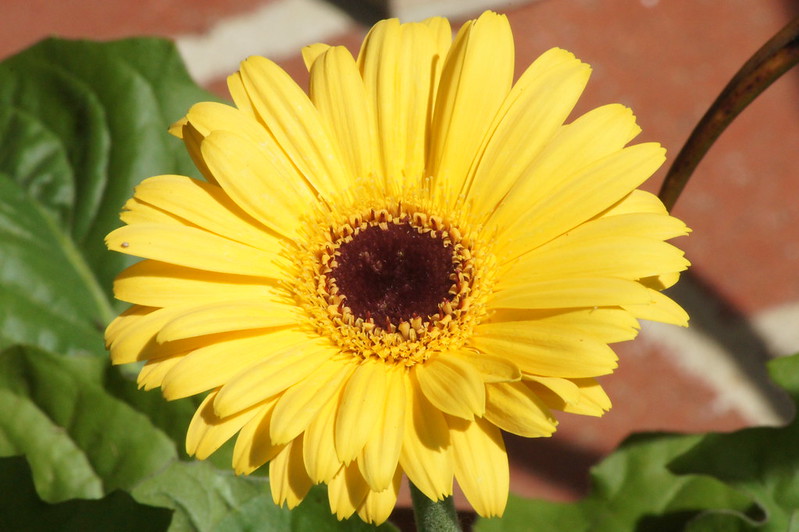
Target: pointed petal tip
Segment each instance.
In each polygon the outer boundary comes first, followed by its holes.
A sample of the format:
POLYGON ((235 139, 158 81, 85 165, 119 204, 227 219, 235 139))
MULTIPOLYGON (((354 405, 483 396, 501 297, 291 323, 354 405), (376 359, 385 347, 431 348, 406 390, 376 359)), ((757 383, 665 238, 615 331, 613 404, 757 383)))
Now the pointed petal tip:
POLYGON ((187 117, 183 117, 171 125, 168 129, 168 133, 178 138, 183 139, 183 128, 188 122, 187 117))

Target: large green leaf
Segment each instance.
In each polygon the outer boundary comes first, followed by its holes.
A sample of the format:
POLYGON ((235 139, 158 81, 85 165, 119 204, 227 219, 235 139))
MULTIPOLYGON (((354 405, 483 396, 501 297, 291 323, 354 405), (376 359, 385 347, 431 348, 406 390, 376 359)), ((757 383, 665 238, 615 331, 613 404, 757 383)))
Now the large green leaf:
POLYGON ((110 396, 99 384, 100 361, 95 357, 62 357, 33 348, 13 347, 0 354, 0 456, 24 454, 31 465, 35 484, 42 499, 52 502, 75 498, 98 498, 116 489, 129 489, 145 478, 167 466, 176 456, 174 443, 152 425, 146 417, 123 402, 110 396))
MULTIPOLYGON (((153 390, 145 391, 138 388, 133 376, 119 370, 126 366, 108 366, 106 371, 104 388, 111 394, 147 416, 150 422, 167 435, 176 443, 180 457, 184 459, 188 459, 185 449, 185 437, 191 419, 204 396, 197 396, 175 401, 166 401, 159 390, 153 390)), ((225 464, 230 468, 232 453, 232 449, 225 464)), ((219 454, 218 450, 211 458, 219 454)))
MULTIPOLYGON (((799 421, 795 418, 789 425, 779 428, 770 427, 746 429, 728 434, 709 434, 702 441, 672 463, 670 467, 673 471, 684 474, 703 474, 715 477, 753 497, 763 509, 763 521, 756 524, 740 521, 738 525, 741 530, 778 531, 799 531, 799 421)), ((791 357, 775 360, 769 363, 769 369, 772 379, 790 394, 799 408, 799 354, 791 357)), ((694 530, 714 530, 712 525, 694 530)))
POLYGON ((196 101, 212 99, 192 82, 172 44, 160 39, 136 39, 106 43, 50 39, 0 63, 0 267, 0 348, 22 342, 66 354, 84 351, 103 353, 101 330, 112 316, 111 280, 132 259, 105 251, 104 235, 119 224, 118 213, 136 183, 149 176, 166 173, 197 174, 180 141, 169 136, 166 129, 196 101))
POLYGON ((116 491, 99 500, 74 500, 53 504, 42 501, 36 493, 28 465, 22 457, 0 458, 0 491, 3 495, 0 499, 0 530, 8 532, 50 532, 54 531, 65 532, 105 531, 124 532, 153 532, 166 530, 170 522, 172 512, 167 509, 150 507, 137 503, 127 493, 116 491))
POLYGON ((65 354, 103 352, 102 328, 112 315, 107 297, 100 288, 87 264, 74 244, 53 219, 20 185, 6 175, 0 174, 0 348, 22 342, 65 354))
POLYGON ((511 496, 503 519, 480 519, 474 529, 481 532, 498 531, 529 531, 612 532, 632 530, 651 531, 664 531, 681 530, 695 517, 708 509, 722 509, 726 511, 745 512, 751 508, 752 500, 715 479, 696 475, 678 476, 669 472, 666 466, 674 458, 693 446, 702 437, 661 434, 641 434, 629 438, 615 452, 592 471, 592 490, 588 497, 576 503, 556 503, 538 500, 529 500, 511 496))
POLYGON ((171 467, 141 483, 132 493, 140 503, 176 509, 169 532, 253 532, 350 531, 364 532, 374 530, 389 532, 396 529, 390 523, 375 527, 364 523, 356 517, 340 522, 330 511, 325 490, 320 485, 314 488, 297 508, 291 511, 276 506, 272 502, 267 478, 254 476, 238 477, 229 470, 219 471, 207 462, 174 462, 171 467))
POLYGON ((220 522, 226 519, 232 519, 240 512, 249 512, 248 503, 257 505, 256 513, 262 524, 264 530, 287 530, 290 519, 290 513, 277 507, 268 498, 268 483, 261 478, 236 477, 231 470, 223 472, 204 462, 174 462, 167 469, 137 485, 133 492, 135 499, 146 504, 176 509, 170 528, 170 532, 196 531, 201 532, 217 530, 220 522))

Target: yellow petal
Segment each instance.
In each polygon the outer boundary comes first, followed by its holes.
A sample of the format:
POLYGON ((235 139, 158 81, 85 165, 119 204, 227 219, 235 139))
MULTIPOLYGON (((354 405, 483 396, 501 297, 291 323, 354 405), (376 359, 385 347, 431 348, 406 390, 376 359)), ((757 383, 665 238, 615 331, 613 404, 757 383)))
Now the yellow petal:
POLYGON ((661 215, 668 215, 668 211, 658 197, 650 192, 638 189, 636 189, 616 203, 600 214, 600 216, 607 217, 629 214, 645 213, 661 215))
POLYGON ((550 436, 556 429, 557 421, 550 413, 544 401, 535 394, 525 383, 521 382, 489 384, 486 388, 487 402, 485 419, 505 431, 525 437, 543 437, 550 436))
POLYGON ((118 275, 114 282, 114 294, 117 299, 139 305, 158 307, 184 306, 190 303, 197 304, 208 302, 254 298, 266 300, 275 300, 279 298, 278 293, 268 280, 263 278, 217 273, 181 267, 155 260, 144 260, 134 264, 118 275))
POLYGON ((157 350, 156 334, 166 323, 185 312, 189 307, 173 307, 161 309, 155 309, 138 306, 134 306, 127 310, 113 321, 106 330, 106 343, 111 353, 112 364, 123 364, 147 359, 166 354, 157 350))
POLYGON ((617 355, 606 344, 589 335, 580 334, 576 332, 549 330, 545 328, 533 328, 525 326, 526 322, 502 322, 480 326, 479 332, 471 339, 472 344, 479 349, 491 355, 503 357, 515 363, 523 372, 537 375, 559 377, 590 377, 610 373, 616 366, 617 355))
POLYGON ((484 323, 481 327, 491 328, 491 323, 510 322, 516 322, 518 326, 531 329, 545 329, 551 331, 557 331, 563 335, 576 335, 583 336, 588 335, 607 343, 612 343, 630 340, 637 336, 639 326, 637 321, 628 311, 617 308, 589 308, 587 309, 537 310, 523 309, 505 309, 494 312, 488 321, 484 323))
POLYGON ((353 176, 366 178, 375 174, 378 147, 375 121, 371 107, 368 103, 366 90, 354 59, 346 48, 340 46, 329 48, 316 59, 310 71, 309 93, 311 100, 316 106, 322 119, 337 139, 341 148, 344 162, 353 176))
POLYGON ((611 402, 607 395, 595 379, 588 378, 584 379, 571 379, 572 384, 576 386, 579 394, 577 399, 569 403, 563 397, 548 387, 534 381, 526 381, 525 385, 550 408, 580 415, 601 416, 611 408, 611 402))
POLYGON ((183 129, 186 125, 188 120, 184 117, 175 122, 169 127, 168 132, 178 138, 182 139, 183 135, 183 129))
POLYGON ((484 383, 518 381, 521 377, 521 373, 518 367, 510 361, 506 359, 482 353, 466 350, 462 350, 451 355, 453 356, 460 357, 467 363, 474 367, 480 374, 481 378, 484 383))
POLYGON ((337 352, 326 342, 308 340, 303 343, 297 344, 272 354, 261 362, 250 367, 239 368, 242 370, 228 380, 222 388, 214 404, 219 414, 224 416, 243 409, 266 398, 281 392, 305 378, 337 352))
POLYGON ((253 206, 247 196, 249 192, 260 198, 263 195, 276 194, 280 197, 295 198, 295 203, 305 205, 313 203, 317 198, 308 183, 288 157, 270 132, 252 115, 252 111, 242 111, 226 105, 210 102, 204 102, 193 105, 186 118, 204 139, 216 131, 226 131, 248 139, 251 148, 255 144, 259 157, 253 158, 257 161, 266 157, 266 166, 263 173, 258 175, 264 179, 240 183, 236 176, 220 183, 241 207, 252 210, 256 219, 263 214, 257 205, 253 206))
POLYGON ((657 143, 646 143, 624 148, 581 169, 561 181, 544 197, 528 197, 524 205, 520 205, 518 210, 503 209, 503 216, 507 224, 505 229, 518 235, 497 250, 504 260, 509 260, 541 245, 574 228, 603 211, 631 192, 653 174, 665 159, 665 151, 657 143))
POLYGON ((369 492, 369 488, 365 481, 360 474, 356 463, 353 462, 346 466, 342 466, 338 473, 331 480, 328 485, 328 496, 331 512, 335 513, 338 519, 341 520, 350 517, 362 503, 369 492))
POLYGON ((545 377, 530 375, 525 375, 524 382, 529 385, 530 381, 537 383, 545 387, 552 392, 561 397, 564 402, 568 404, 576 404, 580 399, 580 391, 573 380, 553 377, 545 377))
POLYGON ((187 122, 183 127, 182 133, 182 138, 187 151, 195 166, 199 170, 206 181, 212 184, 218 185, 215 178, 206 165, 201 153, 201 146, 205 136, 192 124, 187 122))
POLYGON ((303 443, 302 435, 285 446, 269 464, 269 479, 274 503, 281 506, 285 503, 289 509, 296 507, 310 490, 312 483, 305 470, 302 457, 302 447, 303 443))
POLYGON ((398 467, 389 485, 386 489, 378 492, 370 490, 366 497, 357 510, 360 517, 364 522, 379 525, 386 521, 394 509, 401 483, 402 472, 398 467))
POLYGON ((306 469, 311 479, 315 482, 329 482, 342 466, 336 454, 334 434, 335 420, 340 393, 331 397, 323 407, 317 412, 316 416, 308 426, 304 434, 303 456, 306 469))
POLYGON ((577 237, 572 238, 565 235, 544 246, 513 261, 509 269, 500 276, 499 287, 505 279, 510 280, 510 285, 545 280, 553 280, 569 278, 583 278, 594 276, 634 280, 663 272, 680 271, 685 270, 690 263, 685 259, 682 251, 667 243, 649 238, 626 236, 607 236, 588 239, 577 237))
POLYGON ((359 470, 373 492, 381 492, 390 486, 397 470, 397 466, 402 446, 405 426, 406 405, 405 368, 394 368, 386 373, 385 399, 383 410, 371 435, 364 445, 362 453, 358 457, 359 470))
POLYGON ((213 131, 202 144, 202 155, 208 167, 220 184, 236 203, 250 215, 274 231, 290 238, 295 238, 298 224, 298 214, 316 201, 310 190, 276 146, 263 146, 235 132, 213 131))
POLYGON ((491 300, 491 306, 501 308, 540 309, 563 309, 585 307, 618 306, 622 305, 649 304, 651 300, 650 292, 637 282, 630 280, 607 278, 578 278, 550 279, 532 282, 519 282, 512 284, 516 280, 511 277, 498 288, 491 300))
POLYGON ((452 494, 452 480, 454 472, 454 466, 450 447, 449 430, 443 413, 431 405, 419 388, 412 374, 406 380, 406 419, 402 450, 400 456, 400 465, 412 483, 430 499, 436 501, 452 494))
POLYGON ((327 51, 332 46, 322 43, 316 43, 314 44, 308 45, 302 48, 301 52, 306 69, 310 71, 312 66, 316 59, 327 51))
POLYGON ((137 377, 137 384, 139 388, 146 391, 162 386, 163 378, 177 363, 179 363, 185 355, 181 354, 162 358, 148 360, 142 368, 137 377))
POLYGON ((378 135, 377 144, 382 154, 380 172, 387 190, 394 192, 402 190, 403 181, 418 182, 424 171, 427 130, 433 101, 431 96, 435 82, 435 65, 441 61, 437 36, 429 25, 415 23, 401 24, 395 19, 380 21, 371 30, 364 41, 359 56, 359 62, 371 108, 377 120, 378 135))
POLYGON ((274 396, 257 408, 258 413, 244 425, 239 433, 234 447, 232 461, 236 474, 249 474, 271 460, 283 449, 286 445, 274 445, 269 436, 269 427, 274 407, 280 396, 274 396))
POLYGON ((469 169, 491 123, 511 87, 514 68, 514 47, 510 26, 505 16, 486 11, 477 20, 468 22, 460 29, 445 61, 437 94, 431 132, 431 145, 427 167, 434 179, 436 186, 444 195, 460 193, 469 169))
POLYGON ((485 419, 477 417, 472 422, 449 416, 447 418, 450 429, 450 436, 452 440, 456 479, 468 501, 479 515, 485 517, 502 516, 508 498, 509 486, 509 470, 508 459, 502 436, 498 428, 485 419))
MULTIPOLYGON (((164 377, 162 388, 164 396, 170 400, 189 396, 227 383, 235 376, 262 361, 277 357, 287 351, 292 352, 309 341, 307 334, 290 330, 283 330, 274 332, 251 335, 231 334, 218 339, 203 339, 202 345, 187 356, 164 377)), ((236 411, 218 412, 223 417, 235 413, 236 411)), ((259 400, 266 399, 270 395, 262 395, 259 400)))
POLYGON ((241 63, 241 74, 244 86, 258 116, 302 174, 321 195, 329 199, 337 196, 348 189, 353 180, 344 167, 339 150, 315 108, 301 88, 276 64, 263 57, 252 57, 241 63))
POLYGON ((106 236, 106 244, 110 250, 140 257, 152 259, 197 269, 225 273, 267 277, 275 279, 285 279, 285 261, 277 256, 279 249, 264 250, 245 245, 197 228, 187 226, 154 224, 137 224, 118 228, 106 236))
POLYGON ((641 131, 631 110, 619 104, 611 104, 591 110, 562 128, 515 184, 511 193, 505 196, 493 216, 499 230, 504 231, 515 222, 516 213, 525 211, 530 205, 544 200, 566 180, 583 168, 620 150, 641 131))
POLYGON ((605 236, 631 236, 642 237, 660 240, 666 240, 687 234, 691 231, 682 221, 669 215, 642 212, 620 213, 607 211, 600 216, 581 225, 568 233, 569 237, 575 237, 587 240, 592 238, 599 238, 605 236))
POLYGON ((141 224, 156 224, 179 225, 186 225, 180 219, 150 205, 141 201, 134 197, 126 201, 120 214, 120 218, 126 225, 141 224))
POLYGON ((158 334, 157 339, 161 343, 171 341, 224 332, 276 327, 297 324, 298 318, 295 307, 268 300, 255 299, 239 300, 232 300, 226 301, 220 301, 197 306, 181 314, 164 325, 158 334))
POLYGON ((353 364, 343 362, 339 360, 326 360, 304 379, 288 388, 278 403, 273 414, 270 430, 272 441, 282 443, 289 441, 305 430, 317 415, 322 407, 334 396, 338 396, 346 379, 354 370, 353 364))
POLYGON ((482 148, 480 158, 471 173, 473 179, 467 197, 473 201, 475 212, 491 212, 494 208, 546 146, 562 125, 585 87, 590 74, 590 67, 576 59, 571 53, 555 48, 546 52, 536 59, 513 87, 503 103, 490 130, 486 145, 482 148))
POLYGON ((438 87, 443 66, 451 46, 453 33, 449 20, 443 17, 431 17, 420 22, 430 29, 434 44, 436 50, 434 54, 435 57, 433 65, 433 83, 434 91, 431 97, 431 101, 435 103, 436 97, 436 92, 438 87))
POLYGON ((482 416, 485 410, 485 387, 484 382, 476 368, 464 359, 443 353, 432 357, 422 364, 415 365, 412 369, 416 376, 421 390, 429 401, 437 408, 443 412, 466 419, 472 419, 475 415, 482 416))
POLYGON ((185 118, 186 122, 192 125, 203 138, 215 131, 223 130, 237 133, 258 144, 269 142, 270 134, 250 113, 222 103, 214 102, 200 102, 193 105, 189 110, 185 118))
POLYGON ((338 411, 335 430, 336 451, 340 460, 347 464, 357 457, 374 429, 382 413, 386 399, 386 378, 387 368, 382 361, 367 360, 358 367, 348 381, 344 389, 338 411))
POLYGON ((591 411, 593 415, 602 415, 601 413, 607 412, 611 407, 611 402, 604 390, 595 379, 575 379, 574 382, 580 390, 581 399, 575 406, 568 405, 565 411, 569 412, 580 413, 587 411, 591 411))
MULTIPOLYGON (((182 132, 184 141, 193 160, 207 181, 219 185, 216 178, 208 167, 202 152, 202 143, 214 131, 229 131, 245 137, 269 152, 273 157, 273 163, 282 170, 281 174, 286 183, 292 184, 296 187, 302 185, 307 196, 313 199, 310 189, 306 186, 304 180, 284 155, 271 134, 258 122, 249 106, 239 109, 216 102, 201 102, 192 106, 186 116, 186 124, 182 132)), ((241 85, 240 75, 234 75, 238 83, 233 83, 236 92, 242 91, 238 96, 246 98, 246 92, 241 85)))
POLYGON ((139 200, 216 234, 256 247, 263 241, 265 249, 274 249, 276 245, 273 241, 274 236, 267 233, 235 203, 231 200, 219 186, 195 180, 184 176, 174 175, 161 175, 144 180, 135 188, 135 197, 139 200))
POLYGON ((650 301, 648 304, 630 305, 624 305, 624 308, 637 318, 653 321, 672 324, 684 327, 688 327, 689 315, 681 306, 671 299, 658 291, 650 289, 650 301))
POLYGON ((236 72, 228 76, 226 80, 228 89, 232 99, 238 109, 248 115, 254 118, 256 114, 251 100, 244 85, 244 81, 240 72, 236 72))
POLYGON ((186 450, 188 454, 202 460, 209 456, 232 437, 249 421, 258 414, 264 407, 258 406, 225 418, 221 418, 216 415, 212 405, 218 391, 212 391, 203 401, 194 414, 188 429, 186 439, 186 450))
POLYGON ((668 272, 658 275, 639 279, 639 282, 646 287, 658 291, 664 290, 674 285, 679 280, 680 272, 668 272))

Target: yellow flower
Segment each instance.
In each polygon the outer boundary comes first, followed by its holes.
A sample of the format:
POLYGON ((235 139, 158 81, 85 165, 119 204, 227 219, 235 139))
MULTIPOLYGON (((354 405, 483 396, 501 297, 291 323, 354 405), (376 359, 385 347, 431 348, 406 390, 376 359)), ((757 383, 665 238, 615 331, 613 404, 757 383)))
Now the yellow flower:
POLYGON ((611 404, 594 377, 612 372, 618 360, 608 344, 635 338, 640 318, 685 325, 688 315, 659 291, 673 283, 688 264, 681 251, 663 241, 689 231, 652 195, 637 189, 664 161, 664 150, 655 142, 626 146, 639 132, 632 112, 619 104, 599 107, 563 125, 589 78, 590 68, 562 49, 547 50, 513 85, 514 53, 511 29, 505 16, 489 12, 463 26, 453 41, 448 21, 439 17, 411 25, 388 19, 373 26, 355 60, 345 48, 314 44, 303 52, 311 73, 308 95, 269 59, 251 56, 227 81, 235 104, 197 103, 172 130, 182 139, 208 182, 167 174, 142 181, 121 215, 126 225, 107 236, 108 248, 146 259, 125 270, 115 282, 115 296, 134 305, 108 326, 106 338, 115 364, 145 361, 138 380, 145 389, 160 387, 168 400, 209 392, 188 428, 187 451, 202 460, 237 434, 232 462, 237 473, 247 474, 268 462, 273 500, 295 507, 314 483, 328 483, 331 510, 341 519, 357 512, 365 521, 384 522, 394 507, 402 474, 434 501, 452 493, 453 476, 480 515, 502 515, 508 494, 508 464, 501 430, 528 437, 551 436, 557 425, 551 410, 601 416, 611 404))

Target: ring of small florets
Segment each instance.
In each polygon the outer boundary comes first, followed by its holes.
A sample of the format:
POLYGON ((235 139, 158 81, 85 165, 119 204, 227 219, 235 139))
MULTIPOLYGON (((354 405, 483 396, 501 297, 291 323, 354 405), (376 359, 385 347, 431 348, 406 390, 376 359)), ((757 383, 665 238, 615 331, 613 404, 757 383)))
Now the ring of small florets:
POLYGON ((377 358, 386 362, 409 366, 427 360, 432 354, 461 348, 485 313, 485 304, 493 279, 494 262, 492 255, 475 232, 445 217, 429 214, 427 210, 398 202, 392 207, 379 209, 371 208, 336 220, 326 219, 309 225, 307 244, 293 258, 298 271, 292 292, 306 311, 315 330, 338 346, 343 354, 363 358, 377 358), (375 319, 368 314, 353 312, 334 275, 344 247, 368 232, 395 230, 399 227, 433 239, 446 249, 451 260, 450 287, 432 311, 424 315, 415 314, 402 317, 375 319))

